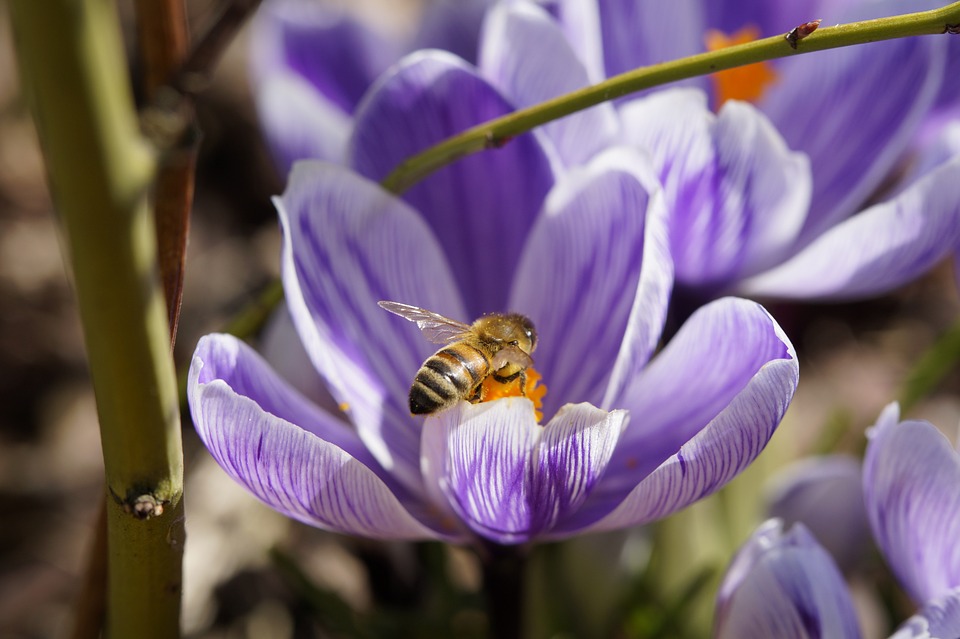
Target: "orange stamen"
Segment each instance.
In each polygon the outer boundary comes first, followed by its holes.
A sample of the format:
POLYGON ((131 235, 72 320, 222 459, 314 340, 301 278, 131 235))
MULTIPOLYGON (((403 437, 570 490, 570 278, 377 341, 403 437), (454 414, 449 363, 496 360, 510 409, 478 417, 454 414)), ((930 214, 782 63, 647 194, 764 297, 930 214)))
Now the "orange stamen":
MULTIPOLYGON (((710 76, 715 84, 715 100, 714 109, 718 110, 727 100, 734 99, 755 102, 761 98, 769 85, 777 80, 777 74, 768 62, 760 62, 745 66, 718 72, 710 76)), ((716 51, 730 46, 752 42, 759 37, 759 29, 749 24, 730 36, 715 30, 709 30, 705 36, 706 46, 709 51, 716 51)))
POLYGON ((547 391, 547 386, 539 384, 541 376, 534 368, 526 368, 526 381, 522 390, 519 376, 505 383, 497 381, 493 375, 486 377, 481 385, 480 397, 479 401, 484 402, 507 397, 525 396, 534 403, 536 417, 539 422, 542 418, 542 401, 547 391))

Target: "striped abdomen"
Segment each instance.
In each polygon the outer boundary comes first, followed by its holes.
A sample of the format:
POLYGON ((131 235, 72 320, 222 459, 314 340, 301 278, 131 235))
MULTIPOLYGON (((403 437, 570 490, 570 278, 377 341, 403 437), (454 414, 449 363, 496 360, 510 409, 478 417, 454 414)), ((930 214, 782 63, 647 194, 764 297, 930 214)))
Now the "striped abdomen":
POLYGON ((481 350, 466 342, 458 342, 441 349, 424 362, 417 374, 409 394, 409 407, 412 414, 430 414, 449 407, 461 399, 469 399, 490 371, 490 360, 481 350))

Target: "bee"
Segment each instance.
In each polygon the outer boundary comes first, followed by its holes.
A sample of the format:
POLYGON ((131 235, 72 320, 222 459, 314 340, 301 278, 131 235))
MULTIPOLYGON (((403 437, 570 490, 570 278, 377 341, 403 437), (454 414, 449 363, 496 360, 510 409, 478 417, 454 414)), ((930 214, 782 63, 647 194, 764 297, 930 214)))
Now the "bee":
POLYGON ((414 415, 431 414, 449 408, 461 400, 474 402, 482 400, 482 386, 485 379, 490 376, 499 383, 508 383, 519 378, 521 393, 525 393, 526 369, 533 366, 531 355, 537 345, 537 335, 532 322, 521 314, 487 314, 468 325, 418 307, 390 301, 379 301, 379 307, 415 323, 430 342, 445 345, 425 361, 417 373, 409 393, 409 410, 414 415))

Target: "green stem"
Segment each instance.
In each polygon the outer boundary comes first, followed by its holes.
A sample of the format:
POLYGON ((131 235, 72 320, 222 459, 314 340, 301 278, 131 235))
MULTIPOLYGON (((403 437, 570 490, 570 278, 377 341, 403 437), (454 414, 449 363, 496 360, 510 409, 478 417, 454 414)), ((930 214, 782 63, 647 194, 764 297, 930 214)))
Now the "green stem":
POLYGON ((163 296, 158 284, 155 233, 146 197, 155 169, 155 159, 139 133, 125 62, 116 8, 112 0, 14 0, 11 5, 20 69, 31 98, 34 116, 46 157, 51 189, 64 226, 65 248, 72 269, 99 415, 108 497, 108 606, 106 626, 108 637, 178 637, 183 540, 182 453, 175 380, 163 296))
POLYGON ((960 21, 960 1, 939 9, 822 28, 802 40, 791 43, 784 34, 627 72, 600 83, 478 125, 446 140, 400 163, 382 184, 388 190, 399 194, 433 172, 462 157, 489 148, 498 148, 513 138, 538 126, 624 95, 664 84, 745 65, 799 54, 904 37, 955 32, 960 21))

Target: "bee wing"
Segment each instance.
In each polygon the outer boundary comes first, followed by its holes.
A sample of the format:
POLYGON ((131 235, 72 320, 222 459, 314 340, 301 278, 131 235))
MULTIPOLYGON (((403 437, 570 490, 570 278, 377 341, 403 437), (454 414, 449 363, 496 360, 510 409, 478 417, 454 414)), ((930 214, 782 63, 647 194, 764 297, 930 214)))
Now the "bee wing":
POLYGON ((439 314, 418 307, 391 301, 379 301, 378 305, 382 308, 403 318, 416 323, 418 327, 429 341, 439 344, 449 343, 462 339, 464 335, 472 330, 471 326, 445 317, 439 314))
POLYGON ((533 366, 533 360, 531 356, 517 346, 513 345, 508 345, 497 352, 491 360, 491 364, 492 370, 496 371, 508 364, 514 364, 522 368, 528 368, 533 366))

